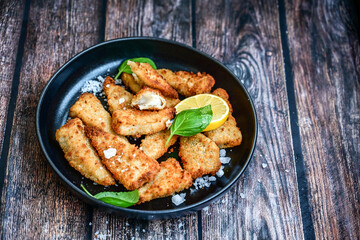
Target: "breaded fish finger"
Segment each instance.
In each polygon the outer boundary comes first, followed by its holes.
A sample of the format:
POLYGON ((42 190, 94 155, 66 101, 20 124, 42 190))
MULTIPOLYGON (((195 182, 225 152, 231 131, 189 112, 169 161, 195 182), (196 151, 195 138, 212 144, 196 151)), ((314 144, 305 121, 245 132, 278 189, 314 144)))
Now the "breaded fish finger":
POLYGON ((139 200, 138 204, 149 201, 153 199, 166 197, 171 195, 176 192, 179 192, 192 186, 192 179, 191 175, 187 171, 182 169, 178 161, 173 158, 170 158, 165 161, 160 163, 161 168, 159 173, 155 176, 154 180, 150 181, 139 189, 139 200))
POLYGON ((145 87, 139 91, 133 98, 130 105, 140 110, 159 110, 164 109, 166 105, 166 101, 164 97, 159 90, 147 87, 145 87))
POLYGON ((228 103, 230 111, 230 114, 228 118, 223 125, 216 129, 209 131, 203 133, 212 140, 221 148, 228 148, 240 145, 242 141, 242 134, 240 130, 237 126, 237 124, 235 118, 231 115, 232 111, 232 107, 228 99, 229 99, 229 95, 227 93, 224 89, 218 88, 211 93, 222 98, 228 103))
POLYGON ((69 116, 73 118, 77 117, 81 119, 87 126, 93 126, 97 127, 106 132, 110 133, 115 134, 111 126, 111 118, 110 114, 106 111, 100 101, 97 97, 90 93, 83 93, 71 108, 70 107, 69 116))
POLYGON ((213 77, 209 74, 199 72, 195 74, 191 72, 182 71, 174 72, 168 69, 158 69, 157 71, 160 75, 164 77, 167 82, 181 94, 187 97, 199 94, 205 93, 209 93, 214 85, 215 81, 213 77))
POLYGON ((92 145, 97 151, 102 160, 103 163, 113 175, 115 179, 119 180, 127 190, 134 190, 140 187, 147 182, 151 181, 160 170, 159 163, 146 155, 134 145, 129 143, 121 137, 107 133, 95 127, 85 127, 85 133, 89 138, 92 145))
POLYGON ((126 108, 131 108, 131 101, 133 97, 133 95, 129 92, 125 90, 125 88, 115 84, 115 82, 111 77, 107 76, 103 84, 103 88, 106 96, 109 107, 109 111, 112 113, 116 110, 126 108))
POLYGON ((190 137, 180 137, 179 155, 182 161, 183 167, 191 174, 193 179, 195 179, 206 174, 216 175, 214 174, 221 168, 221 163, 219 157, 219 147, 210 139, 203 135, 200 133, 190 137))
POLYGON ((121 75, 121 79, 125 86, 130 89, 133 93, 135 93, 139 92, 142 88, 144 84, 139 80, 141 82, 139 82, 135 79, 133 75, 126 73, 122 73, 121 75))
POLYGON ((85 136, 84 129, 84 123, 78 118, 68 120, 66 124, 56 131, 56 138, 65 154, 65 157, 71 166, 78 171, 84 176, 101 185, 107 186, 115 184, 115 180, 102 163, 99 157, 96 152, 91 145, 88 138, 85 136))
POLYGON ((112 126, 115 132, 121 135, 128 136, 126 135, 137 136, 146 135, 155 133, 165 129, 167 121, 173 119, 176 111, 175 108, 167 108, 162 110, 156 111, 143 111, 134 109, 118 110, 113 113, 112 122, 112 126))
POLYGON ((158 89, 160 90, 163 95, 169 97, 174 98, 178 98, 178 94, 176 90, 172 88, 169 84, 156 70, 152 68, 150 64, 146 63, 141 63, 130 61, 127 62, 131 69, 142 82, 146 85, 153 88, 158 89))
POLYGON ((178 137, 177 135, 174 135, 169 142, 166 148, 165 144, 170 135, 170 130, 164 130, 150 135, 146 136, 142 141, 140 146, 144 153, 148 156, 154 159, 157 159, 167 152, 168 148, 173 145, 176 141, 178 137))

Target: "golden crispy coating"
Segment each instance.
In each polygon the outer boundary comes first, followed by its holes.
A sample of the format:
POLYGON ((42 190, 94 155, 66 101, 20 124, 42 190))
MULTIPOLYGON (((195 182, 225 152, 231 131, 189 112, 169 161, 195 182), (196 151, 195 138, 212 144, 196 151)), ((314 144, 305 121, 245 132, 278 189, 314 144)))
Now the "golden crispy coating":
POLYGON ((165 108, 166 104, 166 100, 159 90, 147 87, 144 87, 134 96, 131 102, 131 105, 136 108, 140 110, 160 110, 165 108))
POLYGON ((165 129, 167 121, 173 119, 176 111, 175 108, 167 108, 162 110, 156 111, 144 111, 132 109, 118 110, 113 113, 112 124, 114 131, 120 135, 129 135, 138 137, 142 135, 146 135, 155 133, 165 129))
POLYGON ((193 179, 200 177, 206 174, 214 175, 221 167, 221 163, 219 157, 219 147, 210 139, 200 133, 190 137, 180 137, 180 142, 179 155, 182 161, 183 167, 191 174, 193 179))
POLYGON ((126 63, 129 65, 131 69, 144 84, 150 87, 155 88, 160 90, 163 95, 169 97, 174 98, 178 98, 178 94, 176 90, 172 88, 169 84, 157 71, 152 68, 150 64, 146 63, 141 63, 129 61, 126 63))
POLYGON ((166 101, 166 107, 169 108, 175 107, 180 101, 180 99, 176 98, 171 98, 165 97, 166 101))
POLYGON ((205 135, 216 143, 219 147, 220 148, 228 148, 240 145, 242 141, 242 135, 240 129, 235 125, 237 124, 235 118, 231 115, 230 114, 228 118, 223 125, 218 128, 215 129, 210 131, 204 132, 205 135))
POLYGON ((83 93, 71 108, 70 107, 69 116, 73 118, 77 117, 81 119, 87 126, 93 126, 97 127, 106 132, 110 133, 115 134, 111 126, 111 118, 110 114, 106 111, 100 101, 97 97, 90 93, 83 93))
POLYGON ((181 94, 187 97, 199 94, 205 93, 209 93, 212 87, 214 86, 215 82, 214 78, 210 75, 205 73, 201 73, 199 72, 195 74, 191 72, 182 71, 174 72, 168 69, 158 69, 157 72, 164 77, 167 82, 181 94))
POLYGON ((160 167, 161 167, 160 171, 153 180, 149 182, 139 189, 139 200, 138 204, 149 201, 153 199, 165 197, 172 195, 173 193, 183 191, 181 190, 188 189, 192 184, 192 179, 191 175, 187 171, 182 169, 178 161, 173 158, 170 158, 165 161, 160 163, 160 167))
POLYGON ((167 140, 170 135, 170 130, 164 130, 150 135, 146 136, 142 141, 140 146, 146 155, 154 159, 158 159, 159 158, 164 154, 165 154, 169 147, 173 145, 176 141, 178 137, 177 135, 174 135, 169 142, 166 148, 165 144, 167 140))
POLYGON ((126 73, 122 73, 121 75, 121 79, 125 86, 130 89, 133 93, 135 93, 139 92, 142 88, 144 84, 140 81, 136 81, 139 79, 136 80, 133 75, 126 73))
POLYGON ((126 108, 131 108, 131 101, 133 97, 133 95, 122 87, 115 84, 115 82, 111 77, 107 76, 103 84, 103 88, 106 96, 109 107, 109 111, 112 113, 116 110, 126 108))
POLYGON ((116 184, 114 179, 101 162, 99 157, 96 152, 91 145, 88 138, 85 136, 84 129, 84 125, 78 117, 74 119, 68 120, 66 124, 56 131, 56 138, 65 154, 65 157, 71 166, 78 171, 84 176, 101 185, 107 186, 116 184))
POLYGON ((129 143, 124 139, 112 134, 107 133, 95 127, 85 127, 85 132, 94 147, 97 151, 102 160, 102 162, 109 170, 113 174, 114 178, 120 181, 127 190, 134 190, 140 187, 147 182, 151 181, 160 170, 159 163, 146 155, 134 145, 129 143))
POLYGON ((231 115, 232 111, 232 107, 229 101, 229 96, 225 90, 221 88, 218 88, 211 93, 222 98, 228 103, 230 111, 229 117, 228 118, 223 125, 218 128, 215 129, 210 131, 204 132, 204 134, 216 143, 219 147, 220 148, 228 148, 240 145, 242 141, 242 135, 240 130, 237 126, 237 124, 235 118, 231 115))
POLYGON ((213 94, 220 97, 226 101, 229 107, 229 111, 231 115, 232 114, 233 110, 232 106, 229 100, 229 96, 227 92, 225 92, 227 91, 221 88, 218 88, 216 89, 211 93, 213 94))

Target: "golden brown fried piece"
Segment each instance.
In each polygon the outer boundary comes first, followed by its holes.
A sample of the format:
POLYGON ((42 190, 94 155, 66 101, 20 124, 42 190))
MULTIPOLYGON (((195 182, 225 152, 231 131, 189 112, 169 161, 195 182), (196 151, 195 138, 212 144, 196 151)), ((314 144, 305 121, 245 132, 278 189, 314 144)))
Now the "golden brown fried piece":
POLYGON ((70 107, 69 116, 73 118, 77 117, 81 119, 87 126, 93 126, 97 127, 106 132, 110 133, 115 134, 111 126, 111 118, 110 114, 106 111, 100 101, 97 97, 90 93, 83 93, 71 108, 70 107))
POLYGON ((176 98, 171 98, 165 97, 166 101, 166 107, 169 108, 175 107, 180 101, 180 99, 176 98))
POLYGON ((199 72, 195 74, 191 72, 182 71, 174 72, 168 69, 158 69, 157 71, 160 75, 164 77, 167 82, 181 94, 187 97, 199 94, 205 93, 209 93, 212 87, 214 86, 215 82, 214 78, 210 75, 205 73, 201 73, 199 72))
POLYGON ((103 88, 106 96, 109 107, 109 110, 112 114, 115 110, 127 108, 131 108, 131 101, 133 97, 133 96, 130 92, 126 91, 123 87, 116 85, 114 79, 110 78, 112 77, 107 76, 103 84, 103 88))
POLYGON ((131 105, 136 108, 140 110, 159 110, 164 109, 166 105, 166 101, 164 97, 159 90, 147 87, 145 87, 139 91, 133 98, 131 102, 131 105))
POLYGON ((129 143, 118 136, 107 133, 95 127, 85 127, 85 133, 89 138, 93 146, 97 151, 102 160, 102 162, 109 170, 113 174, 114 178, 120 181, 127 190, 134 190, 140 187, 147 182, 151 181, 160 170, 159 163, 146 155, 134 145, 129 143))
POLYGON ((193 179, 200 177, 206 174, 214 175, 221 167, 221 163, 219 157, 219 147, 210 139, 200 133, 190 137, 180 137, 180 142, 179 155, 182 161, 183 167, 191 174, 193 179))
POLYGON ((217 144, 219 148, 228 148, 240 145, 242 141, 242 136, 241 132, 237 126, 235 125, 237 124, 235 118, 231 115, 230 114, 228 118, 223 125, 218 128, 215 129, 207 132, 204 132, 205 135, 212 140, 217 144))
POLYGON ((159 158, 164 154, 165 154, 169 147, 173 145, 176 141, 178 137, 177 135, 174 135, 169 142, 166 148, 165 144, 170 135, 170 130, 163 130, 163 131, 149 135, 146 136, 142 141, 140 146, 146 155, 154 159, 158 159, 159 158))
POLYGON ((156 111, 143 111, 134 109, 118 110, 113 113, 112 124, 114 131, 120 135, 124 135, 125 136, 129 135, 138 137, 142 135, 146 135, 155 133, 164 130, 166 127, 166 122, 174 117, 176 111, 175 108, 167 108, 162 110, 156 111))
POLYGON ((176 90, 172 88, 169 84, 157 71, 152 68, 150 64, 146 63, 141 63, 130 61, 127 62, 131 69, 142 82, 146 85, 153 88, 158 89, 160 90, 163 95, 172 98, 178 98, 178 94, 176 90))
POLYGON ((232 111, 232 107, 229 101, 229 97, 227 93, 224 89, 219 88, 215 90, 214 90, 212 94, 216 95, 224 99, 228 104, 230 109, 230 113, 228 118, 223 125, 218 128, 215 129, 204 133, 207 137, 214 141, 220 148, 228 148, 240 145, 242 141, 242 135, 240 130, 237 126, 237 124, 235 118, 231 115, 232 111))
POLYGON ((153 180, 149 182, 139 189, 139 201, 137 204, 143 203, 149 201, 153 199, 166 197, 171 195, 176 192, 179 192, 192 186, 192 179, 191 175, 187 171, 182 169, 178 161, 173 158, 170 158, 165 161, 160 163, 160 167, 161 167, 160 171, 153 180))
POLYGON ((88 138, 85 136, 84 129, 84 125, 78 117, 74 119, 68 120, 66 124, 56 131, 56 138, 65 154, 65 157, 71 166, 78 171, 84 176, 101 185, 107 186, 115 184, 115 181, 111 174, 105 168, 96 152, 91 145, 88 138))
POLYGON ((139 80, 140 79, 135 79, 133 75, 126 73, 122 73, 121 75, 121 79, 125 86, 130 89, 133 93, 135 93, 139 92, 142 88, 144 84, 144 83, 139 80))

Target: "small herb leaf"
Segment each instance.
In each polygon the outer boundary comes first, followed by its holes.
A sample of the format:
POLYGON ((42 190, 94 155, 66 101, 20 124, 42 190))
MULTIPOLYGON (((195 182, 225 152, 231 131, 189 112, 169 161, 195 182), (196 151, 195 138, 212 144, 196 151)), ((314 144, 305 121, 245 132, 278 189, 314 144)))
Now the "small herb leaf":
POLYGON ((155 64, 151 59, 143 57, 138 57, 140 58, 134 58, 125 60, 120 66, 119 66, 117 75, 115 76, 115 80, 118 79, 118 78, 122 72, 129 73, 127 74, 132 74, 133 72, 131 70, 130 66, 127 65, 127 63, 129 60, 135 62, 144 63, 148 63, 153 67, 151 68, 157 69, 156 65, 155 64))
POLYGON ((175 118, 171 126, 170 131, 171 133, 165 145, 165 148, 173 135, 188 136, 192 136, 197 134, 204 130, 210 123, 212 119, 213 113, 211 109, 211 105, 207 105, 201 108, 185 110, 180 112, 175 118))
POLYGON ((139 201, 139 194, 138 190, 136 190, 129 192, 101 192, 95 195, 90 194, 82 184, 81 186, 87 194, 99 200, 109 204, 125 208, 131 206, 135 204, 139 201))

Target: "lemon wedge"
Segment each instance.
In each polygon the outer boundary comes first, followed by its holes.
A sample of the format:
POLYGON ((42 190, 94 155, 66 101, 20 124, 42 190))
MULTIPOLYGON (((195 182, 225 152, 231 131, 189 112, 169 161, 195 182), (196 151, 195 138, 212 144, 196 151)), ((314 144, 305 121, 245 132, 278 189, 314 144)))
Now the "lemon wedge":
POLYGON ((213 112, 213 116, 211 121, 210 124, 202 131, 209 131, 217 128, 221 126, 227 120, 229 113, 229 107, 227 103, 221 98, 215 95, 211 94, 200 94, 190 97, 189 97, 183 100, 175 106, 177 114, 184 110, 200 108, 210 104, 213 112))

